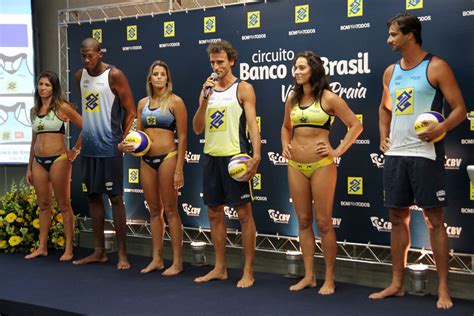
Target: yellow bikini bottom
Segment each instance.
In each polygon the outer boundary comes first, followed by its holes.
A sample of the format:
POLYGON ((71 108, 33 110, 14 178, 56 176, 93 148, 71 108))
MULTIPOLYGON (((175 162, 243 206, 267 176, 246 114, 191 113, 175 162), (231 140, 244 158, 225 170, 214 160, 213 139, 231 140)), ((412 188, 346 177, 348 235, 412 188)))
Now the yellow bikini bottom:
POLYGON ((322 167, 327 166, 333 163, 334 163, 333 158, 329 157, 326 157, 322 159, 312 163, 302 163, 296 162, 292 160, 288 160, 288 165, 296 169, 302 173, 302 174, 308 178, 311 178, 312 174, 318 169, 322 167))

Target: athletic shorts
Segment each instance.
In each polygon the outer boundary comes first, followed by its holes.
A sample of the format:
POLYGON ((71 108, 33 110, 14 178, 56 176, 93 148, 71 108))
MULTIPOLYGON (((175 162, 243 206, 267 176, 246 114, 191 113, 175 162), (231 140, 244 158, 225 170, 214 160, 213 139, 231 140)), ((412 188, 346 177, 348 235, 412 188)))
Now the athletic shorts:
POLYGON ((82 157, 82 172, 83 178, 82 189, 85 194, 104 193, 110 196, 123 195, 123 157, 109 157, 105 158, 87 157, 82 157))
POLYGON ((392 208, 405 208, 415 204, 420 207, 425 209, 443 207, 447 206, 447 200, 445 180, 445 173, 444 162, 441 160, 432 160, 420 157, 385 156, 383 172, 384 196, 384 206, 392 208))
POLYGON ((206 205, 211 206, 226 205, 232 207, 243 205, 253 200, 251 185, 251 181, 246 182, 242 182, 232 179, 228 173, 227 166, 232 156, 222 157, 216 157, 204 154, 203 183, 203 198, 206 205))

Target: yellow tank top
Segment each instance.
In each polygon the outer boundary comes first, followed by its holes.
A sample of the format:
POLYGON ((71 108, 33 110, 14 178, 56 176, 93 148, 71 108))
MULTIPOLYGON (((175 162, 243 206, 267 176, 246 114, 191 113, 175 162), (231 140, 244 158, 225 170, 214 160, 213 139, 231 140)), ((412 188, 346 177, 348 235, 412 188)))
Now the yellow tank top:
POLYGON ((308 127, 321 128, 329 130, 334 120, 334 116, 328 114, 322 107, 320 101, 314 101, 310 106, 303 108, 297 103, 292 107, 290 117, 294 128, 303 127, 308 127))
POLYGON ((240 81, 236 80, 232 86, 223 91, 214 91, 209 99, 205 121, 205 138, 204 153, 214 156, 231 156, 239 153, 248 152, 250 148, 250 144, 246 135, 246 120, 242 105, 240 104, 237 96, 238 86, 240 81))

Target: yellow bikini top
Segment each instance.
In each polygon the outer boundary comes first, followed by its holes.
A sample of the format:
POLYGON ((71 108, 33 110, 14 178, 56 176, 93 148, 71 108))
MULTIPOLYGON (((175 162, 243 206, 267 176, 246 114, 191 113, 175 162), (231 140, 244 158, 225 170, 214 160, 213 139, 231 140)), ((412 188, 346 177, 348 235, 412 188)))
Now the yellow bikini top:
POLYGON ((293 124, 293 128, 304 127, 322 128, 329 130, 334 120, 334 116, 328 114, 322 107, 320 101, 315 101, 310 105, 303 108, 297 103, 292 107, 290 117, 293 124))

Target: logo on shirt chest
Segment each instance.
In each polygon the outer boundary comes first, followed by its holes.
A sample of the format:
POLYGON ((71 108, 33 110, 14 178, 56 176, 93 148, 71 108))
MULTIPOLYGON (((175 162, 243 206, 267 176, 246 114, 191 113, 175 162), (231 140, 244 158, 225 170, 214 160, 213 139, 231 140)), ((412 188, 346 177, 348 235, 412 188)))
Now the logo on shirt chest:
POLYGON ((155 116, 148 116, 147 115, 146 120, 147 125, 153 125, 153 126, 157 124, 157 122, 155 121, 157 121, 155 116))
POLYGON ((84 96, 84 103, 86 112, 100 112, 100 101, 99 94, 98 92, 94 92, 86 91, 85 95, 84 96))
POLYGON ((398 115, 412 115, 414 112, 414 88, 403 88, 405 89, 400 89, 395 91, 395 114, 398 115))
POLYGON ((209 123, 210 121, 209 130, 210 132, 214 132, 225 131, 226 129, 226 109, 224 106, 223 108, 219 108, 209 109, 208 111, 209 123))

